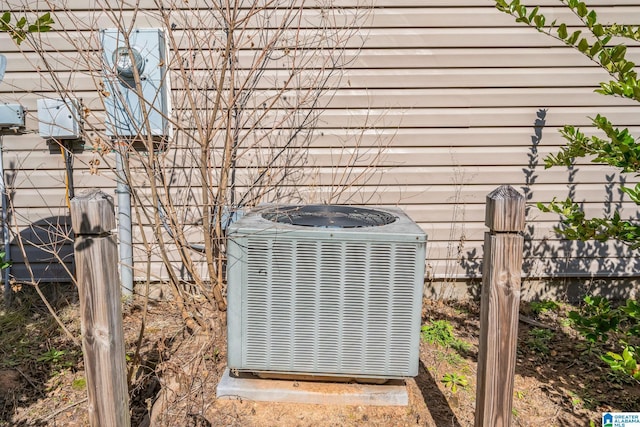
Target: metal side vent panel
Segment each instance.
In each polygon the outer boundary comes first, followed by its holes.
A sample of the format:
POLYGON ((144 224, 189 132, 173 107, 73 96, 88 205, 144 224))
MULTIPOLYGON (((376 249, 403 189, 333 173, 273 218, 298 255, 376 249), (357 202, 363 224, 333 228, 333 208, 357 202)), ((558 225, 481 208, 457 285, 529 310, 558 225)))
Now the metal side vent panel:
POLYGON ((243 240, 243 274, 241 319, 241 368, 246 370, 345 375, 394 378, 416 375, 417 369, 423 270, 415 267, 424 264, 424 246, 414 243, 375 241, 352 241, 287 238, 283 235, 267 238, 257 235, 243 240))

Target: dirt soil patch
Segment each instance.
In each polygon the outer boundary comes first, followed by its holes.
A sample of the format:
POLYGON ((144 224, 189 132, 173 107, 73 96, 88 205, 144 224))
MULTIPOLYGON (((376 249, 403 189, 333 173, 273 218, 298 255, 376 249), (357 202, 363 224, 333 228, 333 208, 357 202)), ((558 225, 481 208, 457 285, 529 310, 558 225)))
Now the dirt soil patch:
MULTIPOLYGON (((125 313, 124 324, 131 375, 130 391, 132 426, 472 426, 474 421, 476 367, 479 325, 479 304, 475 302, 448 302, 424 300, 423 325, 451 325, 454 340, 447 344, 425 340, 421 343, 419 376, 406 381, 410 403, 405 407, 387 407, 295 404, 216 399, 216 386, 225 368, 226 352, 226 335, 216 312, 210 314, 212 329, 205 334, 190 334, 185 331, 179 315, 170 302, 154 303, 145 311, 141 303, 134 303, 125 313), (143 318, 146 326, 138 359, 135 353, 143 318)), ((560 303, 556 310, 533 313, 528 302, 521 305, 522 320, 519 325, 519 340, 512 417, 514 426, 554 425, 559 426, 600 425, 602 411, 640 411, 640 386, 611 374, 609 369, 597 356, 588 352, 583 341, 566 323, 566 313, 571 307, 560 303)), ((0 426, 88 426, 84 371, 81 351, 61 329, 38 299, 24 297, 18 308, 0 310, 0 426)), ((57 302, 58 314, 72 335, 79 336, 78 306, 72 297, 65 297, 57 302)))

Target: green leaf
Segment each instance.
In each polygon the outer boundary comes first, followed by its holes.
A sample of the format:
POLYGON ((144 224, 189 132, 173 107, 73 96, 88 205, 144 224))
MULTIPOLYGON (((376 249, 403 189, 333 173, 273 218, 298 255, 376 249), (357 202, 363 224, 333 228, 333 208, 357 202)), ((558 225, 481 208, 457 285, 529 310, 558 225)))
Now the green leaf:
MULTIPOLYGON (((635 68, 635 63, 634 63, 630 61, 625 61, 627 62, 623 65, 621 69, 621 73, 625 74, 630 72, 631 71, 635 68)), ((636 81, 635 83, 637 84, 638 82, 636 81)))
POLYGON ((41 24, 51 23, 52 22, 51 18, 51 14, 48 12, 38 18, 37 22, 41 24))
POLYGON ((602 46, 600 42, 598 41, 596 41, 591 47, 589 51, 589 56, 594 57, 602 50, 602 46))
POLYGON ((590 48, 589 44, 586 39, 582 38, 578 44, 578 48, 580 52, 585 53, 590 49, 590 48))
POLYGON ((576 13, 582 18, 586 16, 588 14, 588 10, 584 2, 580 2, 577 7, 576 9, 576 13))
POLYGON ((626 46, 622 45, 617 45, 612 49, 611 54, 611 59, 613 62, 617 62, 623 59, 626 54, 626 46))
POLYGON ((618 354, 611 352, 607 352, 607 356, 612 359, 616 361, 622 361, 623 359, 623 357, 618 354))
POLYGON ((589 12, 586 17, 586 22, 589 28, 592 28, 597 21, 597 17, 596 12, 592 10, 592 11, 589 12))
POLYGON ((563 39, 563 40, 567 38, 568 35, 567 30, 566 24, 562 23, 558 28, 557 33, 559 38, 563 39))
POLYGON ((596 37, 600 37, 604 35, 604 30, 602 25, 600 24, 593 25, 592 32, 596 37))
POLYGON ((536 205, 539 210, 545 213, 547 213, 551 212, 551 208, 547 206, 546 206, 541 202, 537 202, 537 204, 536 205))
POLYGON ((581 32, 582 31, 578 30, 574 32, 573 32, 570 37, 566 40, 566 43, 573 45, 575 45, 576 42, 579 38, 581 34, 581 32))
POLYGON ((1 18, 0 18, 5 24, 9 24, 11 20, 11 13, 9 12, 4 12, 1 18))
POLYGON ((637 204, 640 204, 640 184, 637 184, 634 189, 628 187, 622 186, 620 187, 621 191, 622 191, 628 195, 631 199, 633 201, 637 204))
POLYGON ((509 8, 511 14, 516 13, 516 11, 520 8, 520 4, 519 0, 514 0, 510 3, 509 8))

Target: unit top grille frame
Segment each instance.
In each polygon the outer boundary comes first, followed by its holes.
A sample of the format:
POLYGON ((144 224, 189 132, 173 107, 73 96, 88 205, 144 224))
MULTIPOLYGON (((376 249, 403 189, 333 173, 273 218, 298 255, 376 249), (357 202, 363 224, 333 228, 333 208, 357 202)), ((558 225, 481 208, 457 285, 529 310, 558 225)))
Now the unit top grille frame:
POLYGON ((353 240, 359 240, 408 241, 426 242, 427 236, 423 229, 419 226, 401 209, 393 207, 366 207, 367 210, 377 210, 394 216, 395 221, 385 225, 365 227, 348 227, 342 228, 301 226, 272 221, 264 218, 264 214, 283 208, 276 205, 263 205, 252 210, 228 227, 228 235, 236 237, 248 237, 257 233, 261 236, 271 238, 281 234, 296 238, 331 239, 338 235, 342 238, 353 240))

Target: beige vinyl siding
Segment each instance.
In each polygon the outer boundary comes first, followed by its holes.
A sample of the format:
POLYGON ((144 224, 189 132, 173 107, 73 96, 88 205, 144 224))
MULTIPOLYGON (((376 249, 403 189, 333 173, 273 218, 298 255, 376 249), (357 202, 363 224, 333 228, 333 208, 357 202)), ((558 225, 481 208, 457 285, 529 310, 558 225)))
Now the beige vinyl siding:
MULTIPOLYGON (((589 214, 600 214, 604 201, 611 201, 630 216, 637 216, 637 206, 622 199, 613 185, 623 179, 632 184, 634 177, 618 177, 611 169, 582 161, 574 170, 544 169, 543 158, 564 143, 557 130, 564 124, 576 124, 591 133, 589 117, 602 112, 618 125, 629 127, 640 135, 640 107, 631 102, 592 93, 606 76, 599 68, 578 53, 496 11, 491 0, 459 0, 407 1, 377 0, 361 32, 346 44, 349 66, 318 124, 319 131, 310 148, 309 161, 301 175, 308 187, 300 193, 310 202, 320 201, 340 183, 348 183, 343 171, 362 178, 342 194, 339 202, 401 207, 429 233, 427 262, 429 278, 478 278, 482 254, 485 195, 499 185, 509 184, 524 192, 529 203, 567 197, 570 192, 584 202, 589 214), (544 113, 544 126, 535 123, 544 113)), ((26 226, 44 221, 60 225, 43 227, 66 262, 71 261, 71 246, 58 238, 55 230, 66 230, 68 222, 65 199, 63 158, 34 133, 4 137, 4 165, 11 190, 11 220, 30 240, 38 240, 26 226)), ((527 277, 636 276, 637 264, 628 249, 614 243, 599 244, 560 241, 553 232, 557 217, 528 208, 525 263, 527 277)), ((10 65, 0 89, 0 102, 20 102, 29 109, 28 129, 37 129, 35 114, 36 98, 55 95, 48 77, 36 70, 45 64, 23 44, 21 50, 0 33, 0 40, 10 65)), ((77 55, 59 32, 43 35, 59 52, 47 60, 62 82, 67 82, 94 112, 94 123, 100 128, 101 103, 96 94, 95 80, 100 74, 76 62, 77 55)), ((76 21, 62 16, 57 22, 93 50, 99 49, 95 31, 109 22, 85 0, 70 0, 66 6, 75 12, 76 21), (70 30, 79 21, 81 31, 70 30)), ((89 173, 89 163, 97 157, 88 147, 73 161, 76 191, 97 186, 113 193, 113 174, 106 165, 114 159, 108 154, 98 176, 89 173)), ((640 13, 640 0, 590 1, 604 21, 632 23, 640 13)), ((66 274, 49 253, 34 248, 24 248, 32 268, 44 280, 65 280, 66 274)), ((140 1, 139 26, 151 26, 157 21, 152 0, 140 1)), ((543 5, 550 18, 573 19, 556 0, 529 1, 543 5)), ((19 246, 13 246, 15 276, 27 277, 19 246)), ((137 277, 142 277, 144 250, 136 237, 137 277)), ((308 26, 318 21, 317 2, 308 2, 308 26)), ((189 22, 176 14, 177 35, 179 40, 189 22)), ((271 69, 265 71, 264 89, 283 69, 271 69)), ((189 1, 195 15, 207 13, 201 1, 189 1)), ((629 48, 630 59, 640 62, 640 47, 629 48)), ((154 257, 154 276, 163 278, 160 260, 154 257)), ((358 1, 340 0, 348 15, 358 1)), ((175 96, 180 94, 179 80, 171 80, 175 96)), ((240 162, 252 163, 251 152, 240 162)), ((240 63, 252 53, 243 50, 240 63)), ((128 20, 134 13, 127 10, 122 16, 128 20)), ((194 78, 207 76, 203 68, 194 78)), ((179 159, 190 154, 178 151, 179 159)))

